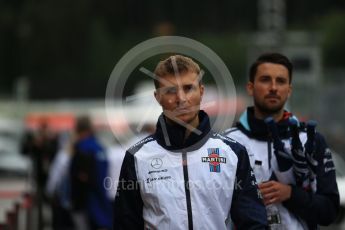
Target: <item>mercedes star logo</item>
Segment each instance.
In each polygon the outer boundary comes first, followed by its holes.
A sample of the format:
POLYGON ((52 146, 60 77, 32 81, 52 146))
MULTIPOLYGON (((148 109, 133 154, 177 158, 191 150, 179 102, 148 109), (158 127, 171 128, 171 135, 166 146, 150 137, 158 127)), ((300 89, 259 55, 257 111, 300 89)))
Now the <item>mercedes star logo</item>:
POLYGON ((153 160, 152 158, 151 165, 152 167, 156 169, 162 168, 161 167, 163 163, 161 159, 159 158, 154 158, 153 160))

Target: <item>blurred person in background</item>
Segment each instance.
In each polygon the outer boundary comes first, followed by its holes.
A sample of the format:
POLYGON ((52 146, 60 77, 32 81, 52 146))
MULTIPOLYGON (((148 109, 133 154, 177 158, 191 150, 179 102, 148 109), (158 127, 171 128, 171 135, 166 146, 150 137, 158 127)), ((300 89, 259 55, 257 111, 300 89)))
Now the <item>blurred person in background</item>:
POLYGON ((73 216, 75 222, 78 229, 88 229, 92 230, 107 229, 111 229, 112 223, 112 210, 111 201, 108 196, 105 186, 105 180, 108 175, 108 169, 109 165, 105 151, 95 136, 94 129, 88 116, 82 116, 77 119, 75 130, 75 140, 72 148, 73 154, 70 165, 71 193, 73 216))
MULTIPOLYGON (((137 143, 139 141, 153 134, 155 130, 155 125, 150 123, 145 123, 139 133, 131 138, 125 143, 122 143, 124 144, 118 142, 112 146, 107 150, 108 158, 110 166, 109 169, 109 178, 110 180, 108 185, 107 183, 107 189, 110 199, 114 200, 115 198, 116 193, 118 185, 119 177, 122 163, 125 155, 126 149, 137 143)), ((134 125, 138 125, 140 124, 136 124, 134 125)))
POLYGON ((60 133, 60 141, 58 153, 56 155, 51 164, 46 187, 46 192, 47 196, 50 200, 52 209, 52 226, 53 230, 71 230, 75 229, 72 219, 71 212, 71 184, 69 172, 70 164, 72 156, 72 141, 70 135, 67 133, 60 133))
POLYGON ((339 209, 339 196, 331 153, 322 135, 315 132, 315 124, 310 122, 304 125, 298 121, 296 117, 283 109, 292 91, 292 65, 288 58, 278 53, 268 53, 260 56, 252 65, 250 69, 250 77, 247 86, 247 93, 253 97, 254 106, 247 109, 240 118, 235 128, 226 131, 225 135, 236 140, 246 147, 261 192, 267 209, 268 221, 271 229, 289 229, 293 230, 304 229, 318 229, 318 225, 330 225, 335 219, 339 209))
POLYGON ((122 165, 117 195, 115 199, 114 210, 114 229, 199 229, 203 228, 212 229, 230 229, 230 216, 238 229, 265 229, 267 221, 265 209, 257 187, 245 148, 234 141, 212 131, 208 115, 199 108, 204 92, 204 86, 201 82, 199 65, 189 58, 178 54, 158 63, 155 72, 155 84, 156 90, 154 94, 163 111, 157 122, 155 133, 137 143, 127 150, 122 165))
POLYGON ((58 149, 58 139, 56 134, 50 130, 48 122, 43 118, 40 124, 38 130, 34 131, 29 131, 25 134, 21 144, 21 152, 26 155, 29 155, 32 161, 33 171, 33 175, 35 183, 36 188, 36 195, 35 197, 37 205, 38 211, 38 228, 39 230, 43 229, 43 216, 42 211, 44 199, 44 189, 46 185, 50 164, 56 153, 58 149))
POLYGON ((21 147, 22 153, 30 156, 33 162, 33 167, 34 171, 35 181, 40 189, 44 188, 46 183, 48 173, 51 161, 54 158, 58 148, 58 138, 56 134, 50 130, 48 122, 43 119, 39 125, 39 128, 35 131, 28 131, 24 136, 21 147))

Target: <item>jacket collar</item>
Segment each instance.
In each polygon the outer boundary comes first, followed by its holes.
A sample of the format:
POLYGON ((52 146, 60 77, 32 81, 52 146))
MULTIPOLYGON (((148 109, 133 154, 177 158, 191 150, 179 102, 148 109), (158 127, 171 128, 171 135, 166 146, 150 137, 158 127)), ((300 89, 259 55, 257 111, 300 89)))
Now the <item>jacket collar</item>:
POLYGON ((176 123, 170 124, 166 121, 166 116, 162 113, 159 118, 156 127, 156 131, 154 135, 159 145, 168 150, 175 151, 192 151, 198 149, 206 142, 208 138, 211 133, 211 129, 209 117, 205 112, 201 110, 198 115, 199 117, 199 124, 197 128, 201 133, 192 132, 186 140, 184 140, 185 132, 186 132, 186 128, 176 123))
MULTIPOLYGON (((247 109, 241 116, 238 123, 236 125, 238 128, 248 136, 255 139, 262 140, 268 140, 269 138, 269 132, 264 120, 258 119, 254 116, 254 107, 248 107, 247 109)), ((278 130, 280 138, 287 138, 290 136, 289 127, 289 118, 292 117, 292 118, 297 120, 298 121, 296 117, 286 111, 285 110, 285 115, 283 119, 277 123, 278 130)))

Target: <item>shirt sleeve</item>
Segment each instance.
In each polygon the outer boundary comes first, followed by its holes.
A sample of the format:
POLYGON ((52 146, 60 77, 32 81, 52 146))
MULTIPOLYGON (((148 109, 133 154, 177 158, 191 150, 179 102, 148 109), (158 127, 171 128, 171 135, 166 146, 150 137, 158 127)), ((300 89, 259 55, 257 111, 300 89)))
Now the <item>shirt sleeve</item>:
POLYGON ((329 225, 336 219, 340 204, 338 188, 336 182, 335 167, 332 158, 331 152, 326 143, 325 139, 319 134, 315 135, 316 141, 316 158, 318 162, 318 165, 316 169, 316 175, 317 189, 315 193, 301 189, 303 188, 292 185, 291 198, 283 203, 289 210, 308 222, 314 225, 329 225))
POLYGON ((115 199, 114 205, 114 209, 113 230, 132 229, 144 229, 143 212, 143 202, 140 194, 140 190, 135 168, 134 155, 128 152, 127 151, 121 168, 117 192, 115 199))
POLYGON ((237 169, 235 186, 231 210, 231 217, 237 230, 245 229, 267 229, 267 218, 265 206, 264 206, 261 194, 257 186, 256 180, 254 174, 250 165, 249 158, 247 152, 245 148, 241 146, 240 151, 237 153, 238 157, 238 165, 237 169))

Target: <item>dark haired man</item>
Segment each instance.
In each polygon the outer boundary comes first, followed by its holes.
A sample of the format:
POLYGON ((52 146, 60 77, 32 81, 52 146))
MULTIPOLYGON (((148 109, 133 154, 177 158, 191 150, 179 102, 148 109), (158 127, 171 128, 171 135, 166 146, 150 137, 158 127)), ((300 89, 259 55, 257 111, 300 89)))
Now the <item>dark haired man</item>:
POLYGON ((163 111, 157 122, 156 132, 130 148, 126 153, 121 170, 117 196, 115 200, 114 213, 114 229, 229 229, 232 220, 238 229, 266 229, 266 213, 249 162, 246 150, 236 142, 219 134, 212 132, 208 115, 200 109, 200 105, 204 91, 204 87, 200 81, 200 68, 192 59, 179 55, 175 55, 159 63, 154 73, 156 90, 154 94, 163 111))
POLYGON ((89 117, 85 116, 82 116, 77 119, 75 129, 75 142, 73 145, 73 154, 70 165, 71 195, 72 200, 73 218, 77 229, 102 230, 110 230, 112 226, 112 206, 105 187, 105 180, 108 175, 108 163, 105 152, 103 147, 97 139, 95 135, 92 123, 89 117))
POLYGON ((250 69, 250 77, 247 86, 247 93, 253 97, 254 106, 249 108, 242 114, 236 127, 226 131, 225 135, 236 140, 245 146, 248 152, 251 164, 253 169, 266 205, 268 220, 271 229, 317 229, 317 225, 329 225, 336 217, 339 207, 339 195, 335 178, 335 172, 331 154, 323 137, 310 128, 308 136, 304 127, 292 114, 283 109, 292 91, 292 63, 284 56, 277 53, 268 53, 260 56, 253 64, 250 69))

